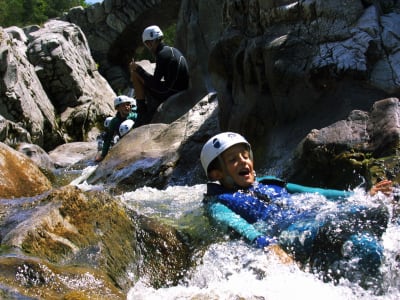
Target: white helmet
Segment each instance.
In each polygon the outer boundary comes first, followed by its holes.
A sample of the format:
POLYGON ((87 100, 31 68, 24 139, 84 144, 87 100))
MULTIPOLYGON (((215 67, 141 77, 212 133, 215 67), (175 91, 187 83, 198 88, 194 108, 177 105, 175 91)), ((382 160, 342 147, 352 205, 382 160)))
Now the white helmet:
POLYGON ((155 40, 160 38, 163 37, 163 33, 159 27, 155 25, 151 25, 153 26, 149 26, 143 30, 142 39, 143 43, 149 40, 155 40))
POLYGON ((208 168, 211 162, 227 149, 234 145, 243 143, 247 145, 250 151, 250 155, 252 156, 251 150, 251 146, 245 138, 239 134, 232 132, 225 132, 216 135, 208 140, 204 145, 201 151, 200 157, 202 166, 206 173, 207 176, 208 172, 208 168))
POLYGON ((120 136, 122 137, 131 130, 133 126, 136 123, 133 120, 129 119, 124 121, 123 121, 120 126, 119 129, 120 136))
POLYGON ((107 117, 104 122, 104 127, 107 128, 108 128, 110 124, 112 119, 114 118, 110 116, 111 117, 107 117))
POLYGON ((127 103, 128 102, 132 104, 132 103, 134 99, 124 95, 121 95, 117 97, 114 100, 114 108, 117 108, 117 106, 123 103, 127 103))

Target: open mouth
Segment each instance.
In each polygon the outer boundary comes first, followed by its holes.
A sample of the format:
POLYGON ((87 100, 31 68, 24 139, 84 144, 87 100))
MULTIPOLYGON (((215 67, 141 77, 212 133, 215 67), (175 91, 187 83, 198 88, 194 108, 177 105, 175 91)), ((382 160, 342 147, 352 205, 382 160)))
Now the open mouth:
POLYGON ((239 175, 242 176, 246 176, 250 174, 250 171, 247 169, 239 171, 239 175))

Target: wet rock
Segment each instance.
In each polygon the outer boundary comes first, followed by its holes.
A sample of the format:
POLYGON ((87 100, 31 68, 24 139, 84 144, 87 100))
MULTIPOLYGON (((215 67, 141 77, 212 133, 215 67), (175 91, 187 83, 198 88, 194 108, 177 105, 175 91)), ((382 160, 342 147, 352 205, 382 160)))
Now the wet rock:
POLYGON ((301 182, 305 184, 313 183, 315 185, 342 188, 353 188, 367 179, 367 188, 381 179, 387 178, 398 182, 398 172, 400 165, 398 154, 400 150, 400 125, 397 117, 400 112, 399 100, 395 98, 388 98, 376 102, 370 112, 357 110, 352 112, 346 120, 342 120, 319 130, 315 129, 310 132, 299 146, 295 166, 289 171, 292 182, 301 182))
POLYGON ((193 161, 197 162, 203 144, 210 136, 210 131, 215 132, 217 126, 216 113, 217 104, 215 98, 207 95, 190 110, 180 118, 170 124, 151 124, 139 127, 131 131, 121 139, 110 151, 92 175, 86 181, 91 184, 104 183, 120 191, 133 190, 139 187, 147 186, 163 188, 168 184, 180 182, 185 179, 187 183, 206 179, 198 175, 204 173, 198 164, 193 168, 193 161), (179 163, 179 169, 175 169, 179 163))
POLYGON ((189 266, 190 251, 185 236, 170 226, 143 216, 139 216, 133 211, 128 212, 116 199, 104 193, 92 192, 83 192, 76 187, 68 186, 36 198, 27 198, 17 201, 0 203, 0 234, 2 249, 0 257, 0 280, 5 286, 6 290, 12 288, 27 296, 53 295, 57 293, 67 299, 67 296, 79 295, 86 298, 119 299, 131 287, 138 276, 147 275, 151 283, 157 286, 177 281, 189 266))
POLYGON ((0 198, 28 197, 37 195, 49 190, 52 188, 51 183, 47 177, 43 174, 39 168, 33 161, 23 154, 0 142, 0 170, 1 174, 0 179, 0 198))
POLYGON ((50 157, 56 166, 56 167, 61 168, 71 167, 71 166, 80 168, 88 165, 89 164, 93 163, 95 157, 97 152, 97 142, 73 142, 61 145, 57 147, 53 150, 48 153, 50 157))
POLYGON ((161 224, 156 220, 140 216, 136 218, 140 229, 137 237, 142 253, 144 253, 144 264, 146 267, 140 268, 140 276, 143 278, 148 278, 151 285, 158 288, 168 285, 176 285, 180 279, 182 279, 186 270, 188 270, 192 261, 191 259, 192 251, 190 250, 188 238, 172 227, 161 224))
POLYGON ((105 299, 109 300, 118 299, 125 299, 123 292, 114 286, 107 276, 107 275, 100 271, 82 266, 61 267, 44 260, 21 255, 14 255, 7 257, 0 257, 0 277, 2 284, 0 287, 0 295, 6 296, 1 299, 105 299))
POLYGON ((41 169, 46 172, 51 172, 53 171, 55 167, 53 162, 51 158, 46 151, 45 151, 40 147, 38 145, 25 143, 22 143, 18 145, 16 150, 24 154, 28 157, 41 169))
MULTIPOLYGON (((132 284, 127 276, 129 272, 136 272, 133 267, 136 259, 136 250, 135 227, 121 205, 109 196, 101 194, 85 194, 75 187, 69 186, 39 198, 22 201, 10 206, 1 221, 0 237, 3 246, 17 252, 34 257, 41 261, 65 266, 58 270, 57 276, 63 276, 62 269, 71 270, 71 274, 66 276, 73 281, 73 272, 79 272, 79 267, 73 271, 72 266, 80 266, 94 276, 94 280, 104 280, 121 290, 126 289, 132 284), (102 274, 99 278, 97 274, 102 274)), ((46 281, 40 284, 46 285, 46 281)))

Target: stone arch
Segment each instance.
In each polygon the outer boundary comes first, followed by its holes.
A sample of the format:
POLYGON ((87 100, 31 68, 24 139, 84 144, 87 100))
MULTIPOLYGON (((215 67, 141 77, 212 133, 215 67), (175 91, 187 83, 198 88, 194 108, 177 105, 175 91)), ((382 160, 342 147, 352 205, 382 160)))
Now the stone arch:
POLYGON ((97 3, 87 8, 78 7, 70 10, 63 18, 65 20, 79 26, 86 35, 93 58, 98 63, 99 71, 107 80, 116 93, 120 92, 126 89, 130 84, 127 68, 127 63, 134 54, 143 47, 141 39, 142 31, 146 26, 155 24, 159 26, 163 29, 178 21, 179 12, 181 4, 181 0, 162 0, 154 1, 136 0, 132 1, 126 0, 114 1, 110 0, 106 0, 101 3, 97 3))

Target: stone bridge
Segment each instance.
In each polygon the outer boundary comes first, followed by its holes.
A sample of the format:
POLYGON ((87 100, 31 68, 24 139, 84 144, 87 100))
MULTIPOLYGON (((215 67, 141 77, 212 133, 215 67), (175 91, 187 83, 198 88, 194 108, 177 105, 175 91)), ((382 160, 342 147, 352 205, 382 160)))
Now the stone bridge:
POLYGON ((103 2, 92 5, 85 9, 81 7, 76 7, 70 10, 67 14, 63 16, 63 20, 76 24, 82 29, 88 41, 91 51, 93 57, 98 64, 100 73, 104 76, 117 93, 121 92, 126 88, 129 83, 129 76, 127 70, 127 64, 135 54, 143 50, 143 45, 141 39, 141 35, 144 28, 150 25, 157 24, 163 29, 167 28, 177 22, 181 4, 181 0, 104 0, 103 2))

